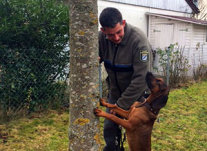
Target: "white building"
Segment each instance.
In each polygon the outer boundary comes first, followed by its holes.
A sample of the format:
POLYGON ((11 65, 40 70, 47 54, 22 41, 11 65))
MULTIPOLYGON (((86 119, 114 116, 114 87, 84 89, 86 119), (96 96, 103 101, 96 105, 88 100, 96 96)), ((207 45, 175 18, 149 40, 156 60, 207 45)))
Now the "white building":
MULTIPOLYGON (((207 21, 203 21, 192 18, 194 14, 199 13, 197 6, 196 0, 98 0, 98 10, 99 14, 106 7, 114 7, 118 8, 121 12, 125 20, 129 23, 143 30, 147 36, 152 46, 153 50, 159 48, 163 49, 171 44, 177 43, 185 48, 184 53, 189 60, 189 64, 191 65, 191 71, 188 73, 191 74, 192 70, 196 68, 202 64, 207 64, 207 21)), ((156 65, 154 66, 158 65, 155 61, 156 65)))

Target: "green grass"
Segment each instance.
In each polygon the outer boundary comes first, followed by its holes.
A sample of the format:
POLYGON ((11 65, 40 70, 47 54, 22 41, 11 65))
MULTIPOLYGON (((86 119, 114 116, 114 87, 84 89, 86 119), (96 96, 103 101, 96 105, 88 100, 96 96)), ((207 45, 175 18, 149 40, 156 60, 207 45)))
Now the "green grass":
POLYGON ((183 88, 171 91, 168 102, 166 107, 162 109, 159 115, 159 122, 155 123, 152 136, 152 149, 155 151, 159 150, 168 151, 176 150, 179 151, 207 151, 207 103, 206 105, 207 99, 207 82, 201 82, 203 83, 198 83, 191 86, 187 88, 183 88))
MULTIPOLYGON (((189 87, 180 88, 180 89, 171 90, 168 102, 165 108, 160 111, 159 117, 154 126, 152 136, 152 151, 206 151, 207 149, 207 82, 202 82, 193 85, 189 87)), ((16 120, 14 120, 8 123, 0 124, 0 151, 68 151, 68 127, 69 117, 68 112, 59 113, 56 111, 51 111, 47 113, 35 114, 27 118, 23 118, 16 120)), ((101 118, 101 125, 103 125, 103 118, 101 118)), ((101 143, 104 143, 103 139, 101 143)))
POLYGON ((68 125, 69 119, 68 112, 59 113, 55 111, 49 111, 48 113, 36 114, 33 115, 28 118, 24 118, 10 122, 9 123, 0 125, 0 132, 4 137, 4 139, 0 137, 0 150, 3 151, 58 151, 67 151, 68 149, 68 125))

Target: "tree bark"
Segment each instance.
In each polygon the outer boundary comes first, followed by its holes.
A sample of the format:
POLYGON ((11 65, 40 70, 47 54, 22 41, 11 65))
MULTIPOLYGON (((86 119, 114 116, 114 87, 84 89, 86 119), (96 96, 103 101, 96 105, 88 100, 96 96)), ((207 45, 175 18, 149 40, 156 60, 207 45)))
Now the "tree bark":
POLYGON ((98 118, 94 117, 93 110, 98 104, 98 41, 98 30, 97 7, 97 0, 69 0, 70 22, 70 110, 69 108, 70 114, 69 139, 69 151, 96 151, 100 150, 100 141, 98 123, 99 123, 98 118))

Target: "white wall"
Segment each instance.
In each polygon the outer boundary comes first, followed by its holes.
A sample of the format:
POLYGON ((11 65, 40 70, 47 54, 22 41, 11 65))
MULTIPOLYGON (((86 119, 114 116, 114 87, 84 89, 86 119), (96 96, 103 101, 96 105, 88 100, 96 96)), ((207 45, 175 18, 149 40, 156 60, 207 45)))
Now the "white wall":
POLYGON ((176 12, 190 13, 190 14, 192 13, 192 9, 191 8, 187 3, 185 0, 106 0, 104 1, 109 1, 122 3, 134 5, 139 6, 151 8, 162 9, 167 10, 178 11, 176 12))
POLYGON ((129 23, 135 26, 141 28, 146 34, 147 32, 147 19, 145 15, 145 12, 148 10, 145 8, 143 8, 131 5, 127 5, 119 3, 110 2, 102 1, 98 1, 98 16, 99 16, 102 10, 107 7, 114 7, 118 9, 119 9, 123 16, 123 20, 124 19, 129 23))
POLYGON ((150 16, 150 25, 149 23, 150 29, 149 27, 150 31, 149 38, 150 42, 153 46, 154 50, 155 49, 159 47, 163 49, 164 48, 169 46, 170 44, 175 43, 179 43, 179 45, 184 46, 189 48, 191 46, 191 42, 192 28, 193 28, 191 23, 187 23, 170 19, 162 18, 160 17, 150 16))
POLYGON ((123 16, 123 20, 124 19, 129 23, 139 28, 147 35, 148 25, 147 26, 148 21, 147 17, 145 14, 146 12, 157 13, 171 15, 184 16, 188 16, 191 14, 186 14, 172 11, 168 11, 159 9, 155 9, 151 8, 143 7, 132 5, 117 3, 113 2, 109 2, 100 0, 98 0, 98 16, 99 16, 102 10, 107 7, 114 7, 118 9, 119 9, 123 16))
MULTIPOLYGON (((197 25, 190 23, 163 18, 160 17, 150 16, 150 28, 149 40, 151 44, 153 49, 160 48, 164 49, 164 48, 169 46, 169 44, 173 44, 178 43, 180 48, 184 51, 183 55, 187 58, 191 67, 189 72, 188 73, 189 76, 192 76, 193 72, 194 69, 198 67, 202 64, 207 64, 207 43, 206 41, 207 27, 202 25, 197 25)), ((157 67, 159 66, 158 61, 159 59, 157 55, 154 66, 157 67)))
MULTIPOLYGON (((143 7, 132 5, 110 2, 99 0, 98 1, 98 16, 99 16, 102 10, 107 7, 114 7, 118 9, 119 9, 122 14, 124 19, 129 23, 141 29, 148 37, 153 47, 154 45, 155 47, 155 39, 154 35, 148 34, 150 35, 147 35, 148 29, 152 34, 153 26, 155 26, 156 21, 158 24, 159 22, 172 23, 174 27, 172 28, 176 30, 174 32, 174 36, 172 39, 172 43, 178 42, 178 41, 184 45, 185 45, 185 55, 189 58, 189 62, 191 65, 198 66, 199 64, 198 58, 199 56, 203 56, 203 57, 202 61, 206 63, 207 61, 206 56, 207 58, 207 44, 205 41, 205 37, 207 33, 207 28, 203 26, 194 26, 193 24, 176 21, 160 18, 157 20, 149 20, 148 19, 148 17, 144 14, 147 12, 161 14, 179 16, 191 17, 191 14, 175 12, 176 11, 170 11, 158 9, 143 7), (198 42, 201 42, 202 46, 198 49, 199 53, 195 51, 195 47, 198 42), (188 31, 182 33, 182 29, 186 29, 184 28, 188 28, 188 31), (149 21, 149 26, 148 28, 148 21, 149 21)), ((168 38, 168 36, 165 37, 168 38)))
POLYGON ((194 25, 193 26, 193 35, 192 39, 191 48, 193 50, 191 55, 192 67, 195 68, 202 64, 207 64, 207 48, 206 35, 207 33, 206 28, 207 28, 206 26, 194 25))

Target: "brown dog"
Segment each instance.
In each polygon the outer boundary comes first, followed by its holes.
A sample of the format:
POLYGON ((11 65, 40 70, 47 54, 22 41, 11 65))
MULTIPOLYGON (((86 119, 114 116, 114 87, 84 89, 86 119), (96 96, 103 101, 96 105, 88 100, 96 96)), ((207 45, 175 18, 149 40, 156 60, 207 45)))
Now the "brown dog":
POLYGON ((100 99, 100 104, 108 108, 113 112, 114 112, 124 118, 125 119, 122 119, 112 114, 107 113, 97 108, 94 111, 95 115, 109 119, 125 128, 130 151, 150 151, 151 149, 151 136, 153 125, 156 119, 160 109, 166 105, 168 99, 169 89, 161 78, 155 78, 152 73, 148 72, 146 76, 146 81, 149 88, 151 92, 150 96, 142 103, 138 102, 136 102, 131 106, 130 110, 127 111, 120 108, 116 105, 107 103, 104 99, 100 99))

